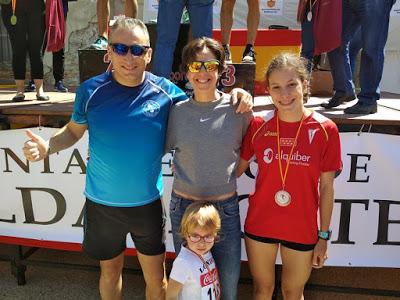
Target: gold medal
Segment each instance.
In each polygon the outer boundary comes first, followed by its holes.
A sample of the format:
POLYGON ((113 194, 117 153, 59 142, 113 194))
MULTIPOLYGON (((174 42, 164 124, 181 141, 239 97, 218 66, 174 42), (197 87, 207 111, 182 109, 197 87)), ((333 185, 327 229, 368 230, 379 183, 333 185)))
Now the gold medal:
POLYGON ((12 0, 11 7, 12 5, 12 15, 10 19, 10 21, 11 25, 15 26, 17 22, 17 18, 15 14, 16 10, 16 0, 12 0))
POLYGON ((289 205, 291 201, 291 197, 289 193, 288 192, 284 190, 279 190, 275 195, 275 202, 280 206, 284 207, 289 205))
POLYGON ((12 25, 16 25, 17 21, 17 19, 16 15, 12 15, 10 19, 11 26, 12 25))

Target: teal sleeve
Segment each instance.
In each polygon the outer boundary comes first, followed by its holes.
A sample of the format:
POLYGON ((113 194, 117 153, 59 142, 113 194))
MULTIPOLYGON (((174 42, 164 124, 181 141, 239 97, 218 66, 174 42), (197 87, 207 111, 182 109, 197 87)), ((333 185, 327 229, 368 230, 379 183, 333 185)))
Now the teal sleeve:
POLYGON ((177 86, 173 83, 166 79, 163 79, 167 82, 168 82, 166 91, 171 98, 174 104, 180 101, 188 99, 188 97, 184 91, 183 91, 177 86))
POLYGON ((76 92, 72 116, 71 118, 75 123, 80 124, 87 124, 87 117, 86 106, 89 96, 88 98, 88 93, 84 86, 85 85, 81 85, 76 92))

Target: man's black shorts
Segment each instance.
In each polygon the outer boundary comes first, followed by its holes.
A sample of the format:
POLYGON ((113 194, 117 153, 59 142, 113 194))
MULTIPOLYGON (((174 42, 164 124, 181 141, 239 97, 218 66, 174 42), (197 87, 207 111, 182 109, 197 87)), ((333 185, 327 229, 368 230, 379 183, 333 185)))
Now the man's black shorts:
POLYGON ((165 213, 160 199, 143 206, 131 207, 117 207, 101 205, 86 198, 84 218, 84 233, 83 250, 90 256, 99 260, 106 260, 114 258, 123 252, 126 247, 126 237, 129 232, 135 245, 136 250, 142 254, 147 255, 158 255, 165 252, 165 235, 164 231, 165 223, 165 213))

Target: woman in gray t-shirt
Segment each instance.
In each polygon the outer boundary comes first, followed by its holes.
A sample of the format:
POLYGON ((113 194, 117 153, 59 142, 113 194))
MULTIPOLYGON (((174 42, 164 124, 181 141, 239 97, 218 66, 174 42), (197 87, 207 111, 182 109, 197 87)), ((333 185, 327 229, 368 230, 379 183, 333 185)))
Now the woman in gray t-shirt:
MULTIPOLYGON (((174 180, 170 206, 170 214, 175 250, 179 252, 182 240, 179 234, 180 223, 186 207, 194 201, 210 201, 218 210, 222 221, 220 242, 213 247, 212 253, 216 262, 220 278, 222 295, 221 299, 236 299, 237 285, 240 273, 241 243, 241 234, 239 208, 236 190, 236 169, 240 156, 240 149, 243 137, 252 118, 252 113, 237 114, 231 102, 231 96, 220 91, 216 88, 219 77, 224 69, 224 51, 219 42, 209 38, 204 37, 192 41, 184 48, 182 56, 182 65, 186 72, 187 77, 194 90, 194 96, 173 106, 170 113, 166 146, 168 150, 174 150, 174 180)), ((201 243, 206 242, 202 238, 201 243)))

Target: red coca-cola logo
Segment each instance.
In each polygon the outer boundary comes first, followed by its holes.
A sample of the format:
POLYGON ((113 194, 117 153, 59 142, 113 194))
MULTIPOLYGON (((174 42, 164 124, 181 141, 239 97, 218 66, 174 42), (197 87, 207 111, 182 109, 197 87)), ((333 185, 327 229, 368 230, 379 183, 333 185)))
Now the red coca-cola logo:
POLYGON ((201 275, 200 279, 200 283, 202 287, 209 285, 218 280, 218 273, 216 269, 211 270, 211 271, 201 275))

